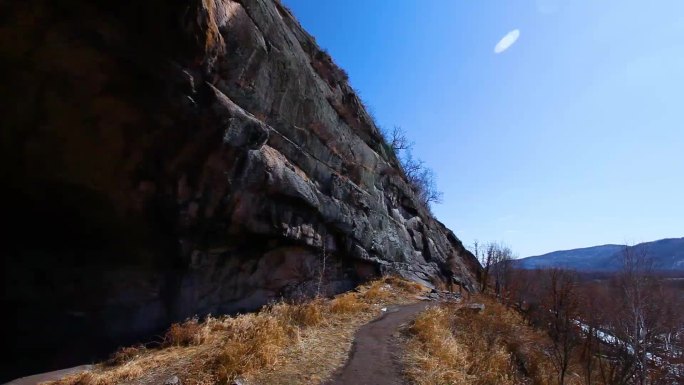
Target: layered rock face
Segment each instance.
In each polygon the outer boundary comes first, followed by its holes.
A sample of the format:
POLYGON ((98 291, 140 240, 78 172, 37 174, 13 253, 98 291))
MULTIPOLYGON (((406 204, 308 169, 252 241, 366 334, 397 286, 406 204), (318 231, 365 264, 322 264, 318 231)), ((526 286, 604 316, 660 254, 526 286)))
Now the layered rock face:
POLYGON ((11 97, 2 107, 2 166, 8 235, 3 257, 3 301, 11 314, 3 338, 16 350, 15 361, 33 360, 34 367, 7 362, 17 373, 79 363, 116 345, 152 335, 173 322, 194 315, 251 310, 274 299, 344 291, 373 276, 392 272, 433 285, 455 273, 470 288, 480 265, 449 230, 429 214, 406 182, 398 162, 347 81, 346 75, 301 27, 290 12, 275 0, 230 0, 122 1, 103 6, 87 1, 44 1, 2 4, 0 42, 6 68, 0 92, 11 97))

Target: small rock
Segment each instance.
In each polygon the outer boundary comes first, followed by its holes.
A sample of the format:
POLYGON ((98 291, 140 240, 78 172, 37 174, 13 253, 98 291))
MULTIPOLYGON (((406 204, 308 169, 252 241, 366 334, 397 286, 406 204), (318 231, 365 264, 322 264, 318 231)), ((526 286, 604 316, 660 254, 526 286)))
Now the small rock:
POLYGON ((175 375, 171 377, 164 382, 164 385, 181 385, 182 383, 178 376, 175 375))
POLYGON ((473 304, 468 304, 463 307, 462 309, 470 310, 471 311, 476 312, 480 312, 484 311, 485 307, 485 305, 481 303, 471 303, 473 304))
POLYGON ((453 300, 458 301, 462 298, 461 294, 457 293, 450 293, 446 296, 449 300, 453 300))
POLYGON ((388 310, 386 309, 388 308, 385 307, 381 308, 382 313, 383 312, 386 312, 388 310))

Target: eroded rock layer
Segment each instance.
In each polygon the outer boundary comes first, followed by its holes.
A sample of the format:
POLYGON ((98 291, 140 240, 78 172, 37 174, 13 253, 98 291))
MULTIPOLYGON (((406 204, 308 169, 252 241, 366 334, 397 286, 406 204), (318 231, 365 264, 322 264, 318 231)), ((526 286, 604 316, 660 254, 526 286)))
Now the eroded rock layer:
POLYGON ((118 1, 105 6, 89 1, 43 1, 0 4, 0 41, 5 68, 0 90, 7 99, 2 106, 2 168, 8 235, 3 257, 3 299, 11 313, 3 339, 16 349, 16 362, 33 357, 34 368, 7 363, 15 372, 47 369, 79 362, 110 348, 159 331, 171 322, 197 314, 251 310, 275 298, 340 292, 371 276, 392 272, 428 283, 443 281, 453 272, 470 288, 479 265, 456 237, 426 211, 404 179, 395 156, 390 152, 346 77, 286 8, 272 0, 234 0, 118 1))

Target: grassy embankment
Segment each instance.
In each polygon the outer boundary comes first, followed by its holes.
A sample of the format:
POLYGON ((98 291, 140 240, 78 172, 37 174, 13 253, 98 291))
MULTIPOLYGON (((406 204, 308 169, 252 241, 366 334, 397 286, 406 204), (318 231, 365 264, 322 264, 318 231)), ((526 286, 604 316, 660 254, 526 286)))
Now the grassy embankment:
POLYGON ((210 317, 203 321, 191 320, 172 326, 167 332, 160 347, 151 349, 140 346, 120 349, 106 362, 97 365, 93 370, 67 377, 51 385, 97 385, 162 383, 173 375, 178 376, 184 385, 226 383, 240 377, 246 384, 255 383, 263 385, 290 384, 320 384, 347 360, 356 329, 380 314, 381 308, 388 305, 415 302, 416 295, 426 290, 422 285, 392 277, 386 277, 361 286, 356 291, 343 294, 331 299, 317 299, 301 304, 278 303, 264 307, 260 312, 229 317, 210 317))
MULTIPOLYGON (((405 331, 406 338, 403 360, 406 375, 415 385, 507 385, 522 384, 547 385, 556 384, 556 373, 550 354, 550 340, 546 334, 529 326, 519 313, 487 297, 473 298, 473 302, 485 303, 485 309, 480 312, 465 308, 460 304, 451 305, 443 304, 432 307, 421 314, 405 331)), ((580 377, 570 375, 566 384, 570 385, 578 383, 580 377)))

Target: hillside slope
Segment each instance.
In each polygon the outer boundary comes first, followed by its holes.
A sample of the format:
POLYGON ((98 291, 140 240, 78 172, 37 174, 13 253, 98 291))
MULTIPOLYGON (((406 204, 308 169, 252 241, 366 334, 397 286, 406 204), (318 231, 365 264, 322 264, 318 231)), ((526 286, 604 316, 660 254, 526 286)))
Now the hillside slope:
POLYGON ((222 313, 251 310, 275 298, 311 295, 320 289, 328 294, 344 291, 373 276, 390 272, 429 284, 456 273, 471 288, 480 265, 450 230, 432 217, 408 185, 395 158, 342 71, 284 7, 274 0, 236 0, 120 1, 109 4, 41 1, 3 3, 0 45, 6 66, 0 92, 13 97, 2 106, 3 129, 0 152, 5 199, 6 240, 3 250, 3 303, 8 325, 1 333, 14 358, 3 362, 2 374, 9 377, 89 361, 118 345, 149 337, 174 322, 195 314, 222 313))
MULTIPOLYGON (((557 267, 569 268, 581 271, 617 271, 621 266, 621 258, 625 245, 603 245, 591 247, 551 252, 543 255, 524 258, 515 261, 514 265, 519 268, 530 269, 557 267)), ((667 271, 684 270, 684 238, 672 238, 642 243, 631 247, 645 250, 653 261, 653 269, 667 271)))

